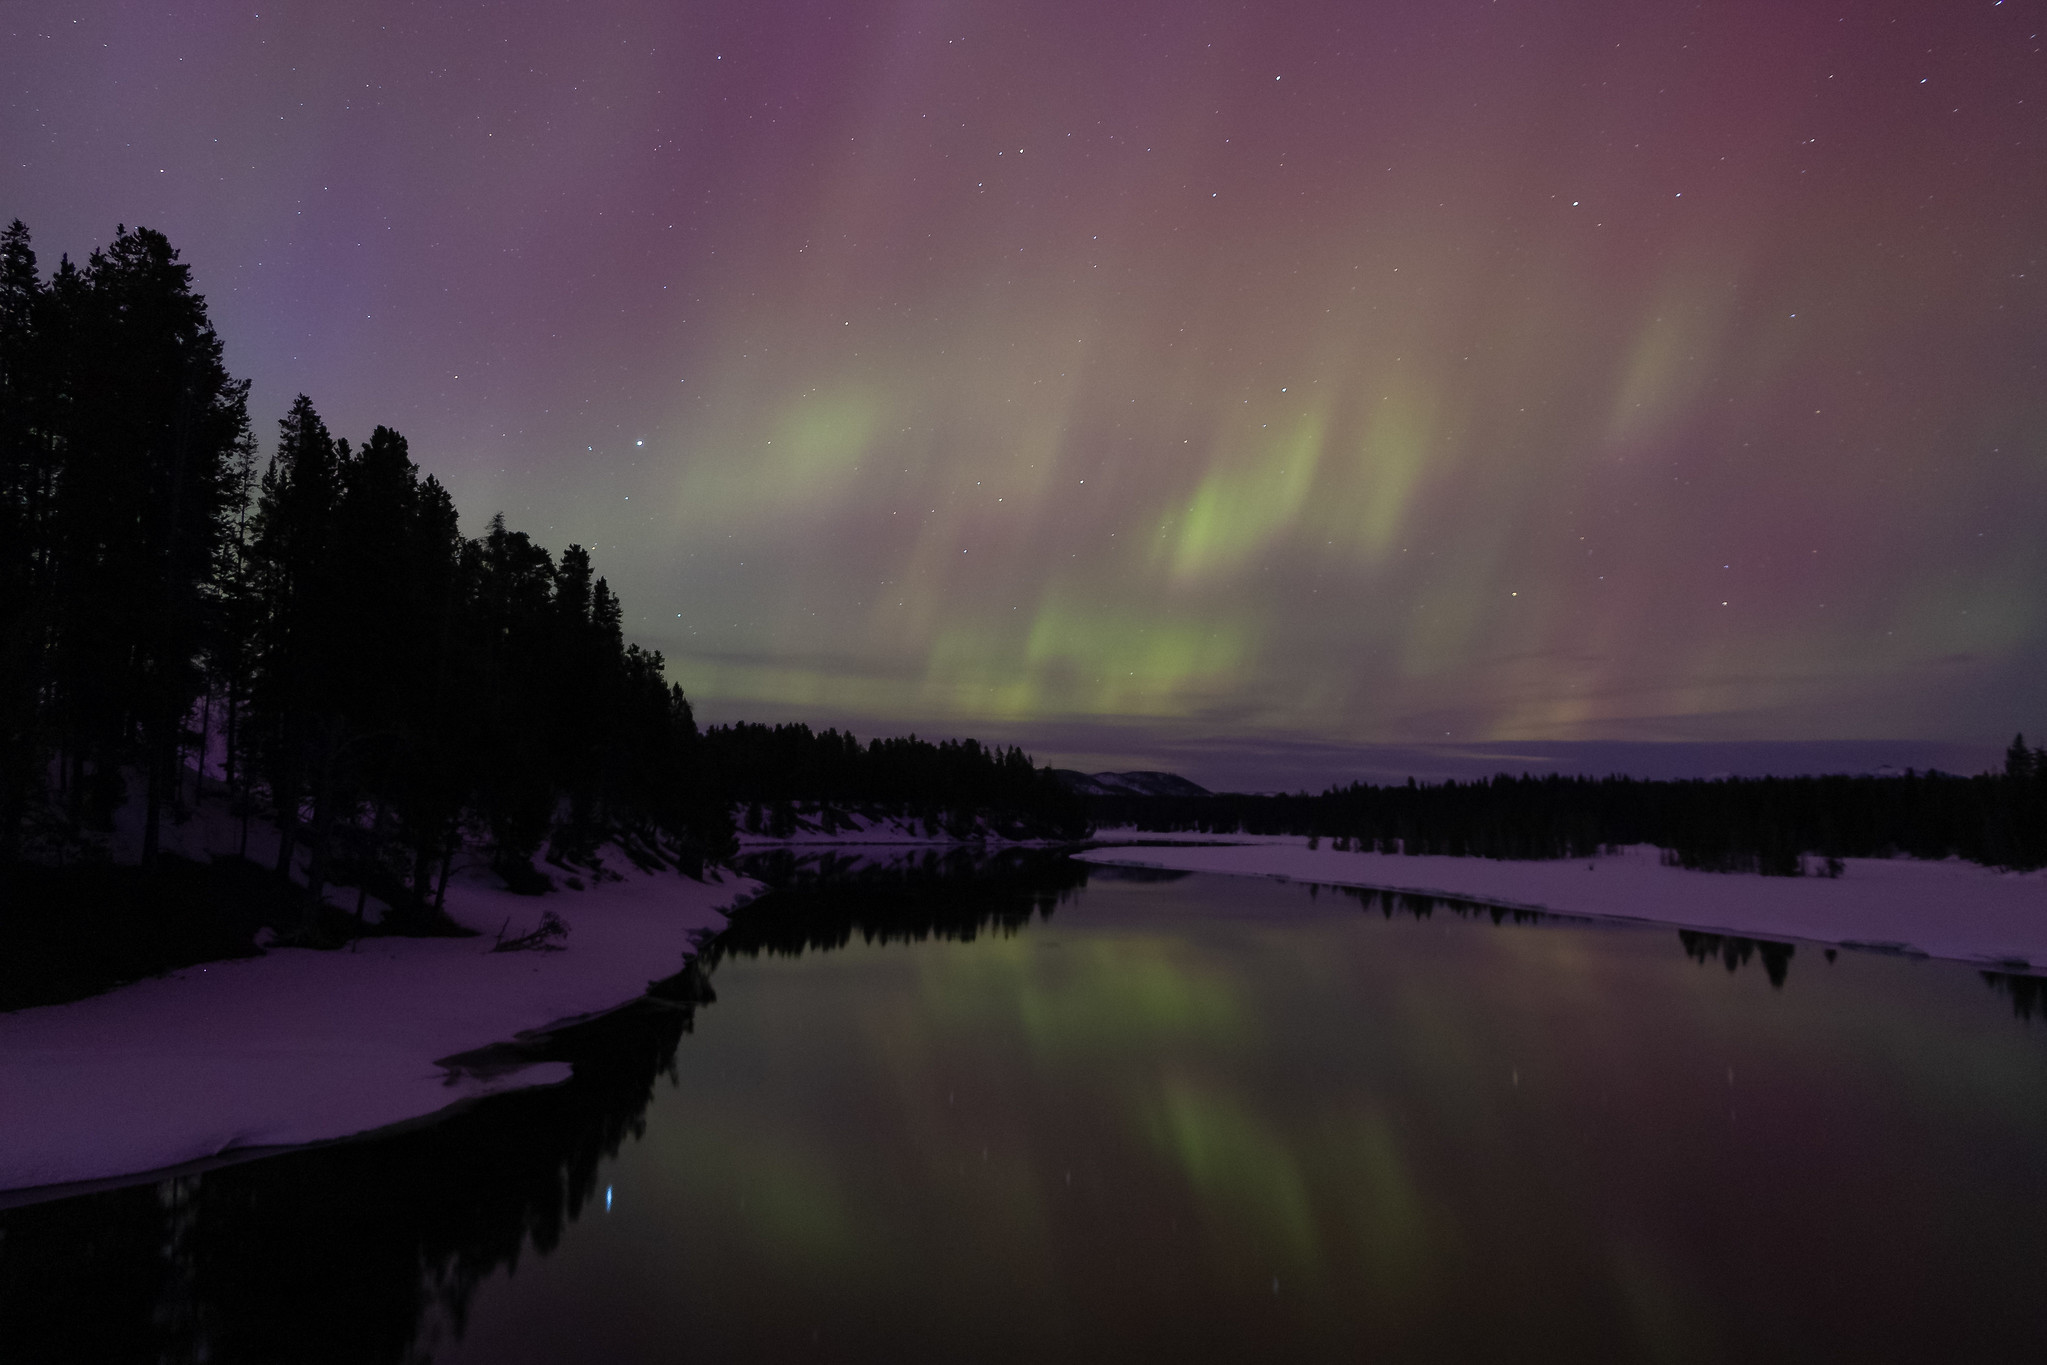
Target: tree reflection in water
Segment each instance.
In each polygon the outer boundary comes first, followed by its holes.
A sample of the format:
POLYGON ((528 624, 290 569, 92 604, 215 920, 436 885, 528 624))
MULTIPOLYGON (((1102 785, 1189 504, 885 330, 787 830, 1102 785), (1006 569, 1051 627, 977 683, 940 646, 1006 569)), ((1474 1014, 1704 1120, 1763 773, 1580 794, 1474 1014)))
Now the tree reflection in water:
POLYGON ((987 930, 1011 934, 1085 887, 1089 868, 1049 850, 920 849, 909 855, 753 854, 744 870, 777 888, 739 911, 693 965, 625 1009, 548 1037, 447 1059, 467 1070, 567 1060, 575 1069, 568 1083, 493 1098, 457 1115, 389 1136, 334 1144, 111 1191, 0 1211, 0 1350, 8 1360, 179 1361, 423 1361, 463 1333, 476 1286, 530 1250, 546 1256, 595 1197, 600 1166, 641 1133, 657 1079, 673 1075, 676 1049, 699 1007, 715 999, 706 971, 725 955, 793 954, 844 946, 856 933, 869 942, 973 938, 987 930))
MULTIPOLYGON (((1586 923, 1582 918, 1541 910, 1425 893, 1365 887, 1337 886, 1330 889, 1359 901, 1366 912, 1378 911, 1387 920, 1402 916, 1426 921, 1439 909, 1464 919, 1486 919, 1495 924, 1586 923)), ((1310 886, 1311 894, 1319 892, 1320 886, 1310 886)))
POLYGON ((866 943, 916 942, 936 938, 970 941, 986 930, 1012 935, 1036 918, 1045 919, 1088 884, 1091 868, 1056 849, 955 847, 867 852, 771 850, 739 858, 740 871, 768 883, 772 890, 732 914, 727 928, 707 944, 703 959, 712 969, 727 956, 796 955, 845 947, 857 935, 866 943))
MULTIPOLYGON (((1006 937, 1052 915, 1090 882, 1176 882, 1186 873, 1082 865, 1056 850, 776 851, 750 855, 745 870, 774 888, 736 913, 693 966, 627 1009, 549 1038, 450 1060, 476 1071, 555 1059, 574 1064, 570 1082, 492 1099, 444 1121, 376 1139, 337 1144, 135 1187, 0 1212, 0 1357, 10 1360, 423 1361, 462 1340, 478 1288, 489 1278, 558 1247, 569 1224, 603 1196, 599 1173, 643 1127, 659 1077, 676 1075, 677 1049, 698 1008, 714 999, 706 974, 724 959, 795 956, 863 943, 1006 937)), ((1173 1149, 1210 1177, 1219 1153, 1259 1152, 1245 1167, 1254 1193, 1290 1168, 1250 1139, 1267 1135, 1206 1071, 1167 1068, 1158 1132, 1187 1140, 1173 1149)), ((1307 897, 1345 897, 1369 915, 1426 921, 1438 913, 1500 925, 1562 922, 1535 910, 1396 891, 1308 886, 1307 897)), ((1736 971, 1759 959, 1774 988, 1784 985, 1793 945, 1685 930, 1678 935, 1687 957, 1736 971)), ((1068 1006, 1089 1005, 1075 942, 1052 965, 1005 950, 980 966, 1018 972, 1068 1006)), ((2027 974, 1983 973, 2023 1020, 2047 1009, 2047 981, 2027 974)), ((1372 1127, 1339 1164, 1345 1172, 1378 1150, 1372 1127)), ((1434 1033, 1361 1030, 1349 1036, 1429 1042, 1434 1033)), ((986 1002, 985 977, 968 975, 969 999, 986 1002)), ((1129 981, 1126 962, 1111 955, 1119 988, 1129 981)), ((1108 1093, 1126 1099, 1135 1092, 1118 1076, 1108 1093)), ((1471 1134, 1462 1108, 1447 1134, 1471 1134)), ((1427 1073, 1453 1089, 1460 1070, 1427 1073)), ((1002 1037, 1000 1017, 973 1017, 1002 1037)), ((1067 1041, 1103 1041, 1081 1027, 1067 1041)), ((968 1037, 952 1019, 943 1036, 968 1037)), ((1073 1075, 1056 1073, 1069 1100, 1073 1075)))
POLYGON ((134 1187, 0 1212, 0 1341, 9 1360, 180 1361, 420 1361, 462 1330, 475 1286, 500 1269, 514 1269, 528 1246, 544 1256, 596 1195, 599 1165, 640 1132, 656 1079, 673 1071, 675 1051, 698 1006, 714 998, 694 965, 628 1008, 526 1047, 527 1058, 572 1062, 571 1081, 489 1100, 448 1119, 389 1137, 340 1143, 134 1187))
POLYGON ((1719 959, 1731 975, 1755 957, 1759 957, 1772 987, 1781 989, 1787 976, 1789 963, 1795 952, 1795 944, 1689 930, 1678 930, 1678 936, 1688 957, 1702 965, 1719 959))
MULTIPOLYGON (((1376 909, 1389 920, 1400 914, 1424 921, 1440 908, 1466 919, 1489 919, 1493 924, 1590 923, 1586 919, 1534 909, 1395 890, 1341 886, 1329 888, 1359 900, 1368 912, 1376 909)), ((1719 960, 1731 975, 1753 959, 1759 959, 1773 988, 1782 989, 1797 947, 1787 942, 1682 929, 1677 934, 1686 956, 1701 964, 1719 960)), ((2047 1012, 2047 993, 2025 994, 2026 987, 2011 987, 2015 1008, 2025 1018, 2035 1006, 2047 1012)), ((1984 973, 1996 987, 2001 974, 1984 973)), ((1310 886, 1311 894, 1321 888, 1310 886)))
POLYGON ((2030 1022, 2036 1015, 2047 1017, 2047 978, 2024 973, 1985 971, 1980 974, 1992 990, 2010 999, 2014 1017, 2030 1022))

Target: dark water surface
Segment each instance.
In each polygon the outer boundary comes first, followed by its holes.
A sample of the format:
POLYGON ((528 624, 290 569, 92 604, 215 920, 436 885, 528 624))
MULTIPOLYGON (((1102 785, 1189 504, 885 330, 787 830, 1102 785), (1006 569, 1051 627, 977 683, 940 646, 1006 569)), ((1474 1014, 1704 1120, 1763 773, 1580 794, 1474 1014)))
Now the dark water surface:
POLYGON ((434 1129, 272 1159, 160 1184, 0 1213, 0 1360, 286 1361, 1111 1360, 1985 1360, 2036 1356, 2047 1343, 2047 1036, 2028 977, 2007 981, 1949 964, 1545 920, 1247 879, 1120 874, 1027 860, 989 874, 795 888, 749 906, 706 964, 648 1004, 557 1046, 578 1065, 568 1085, 496 1101, 434 1129))

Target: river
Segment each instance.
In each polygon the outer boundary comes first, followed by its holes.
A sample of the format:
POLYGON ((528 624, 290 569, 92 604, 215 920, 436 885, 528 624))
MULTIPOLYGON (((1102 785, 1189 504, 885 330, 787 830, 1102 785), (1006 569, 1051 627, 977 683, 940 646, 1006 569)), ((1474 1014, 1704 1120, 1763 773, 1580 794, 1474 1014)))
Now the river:
POLYGON ((577 1072, 564 1086, 503 1097, 426 1128, 0 1213, 0 1360, 455 1361, 1634 1360, 1990 1359, 2039 1352, 2047 1336, 2047 1026, 2034 983, 1932 961, 1491 912, 1484 907, 1243 878, 1122 871, 1021 855, 792 885, 745 908, 699 966, 639 1005, 558 1044, 577 1072))

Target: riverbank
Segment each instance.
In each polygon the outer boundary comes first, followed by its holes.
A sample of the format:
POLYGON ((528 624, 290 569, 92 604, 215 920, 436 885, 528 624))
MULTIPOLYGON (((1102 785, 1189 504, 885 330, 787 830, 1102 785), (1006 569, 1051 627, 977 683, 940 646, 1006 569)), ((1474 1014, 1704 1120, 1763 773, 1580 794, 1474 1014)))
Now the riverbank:
POLYGON ((366 938, 339 952, 276 947, 257 957, 205 963, 82 1000, 0 1014, 0 1191, 106 1180, 199 1162, 235 1152, 332 1140, 424 1117, 500 1090, 566 1079, 564 1063, 467 1068, 460 1055, 611 1010, 681 969, 701 938, 723 927, 726 912, 759 892, 759 884, 726 872, 698 882, 671 871, 645 873, 613 853, 619 877, 539 897, 512 894, 480 867, 459 871, 448 889, 447 911, 476 938, 366 938), (494 953, 496 943, 534 933, 549 912, 568 927, 547 949, 494 953))
POLYGON ((1112 829, 1097 832, 1095 847, 1076 855, 1091 863, 1270 877, 1432 894, 1575 916, 1644 922, 1755 938, 1805 941, 1953 959, 2003 971, 2047 970, 2047 872, 2012 873, 1956 860, 1845 859, 1840 876, 1775 877, 1691 871, 1663 865, 1654 847, 1638 846, 1589 860, 1517 861, 1343 851, 1296 836, 1162 835, 1112 829))
POLYGON ((815 803, 792 804, 778 819, 774 810, 742 806, 733 810, 736 838, 742 852, 764 849, 853 845, 906 846, 941 848, 964 846, 1053 846, 1073 841, 1067 838, 1048 838, 1025 833, 984 810, 945 818, 851 807, 837 808, 815 803))

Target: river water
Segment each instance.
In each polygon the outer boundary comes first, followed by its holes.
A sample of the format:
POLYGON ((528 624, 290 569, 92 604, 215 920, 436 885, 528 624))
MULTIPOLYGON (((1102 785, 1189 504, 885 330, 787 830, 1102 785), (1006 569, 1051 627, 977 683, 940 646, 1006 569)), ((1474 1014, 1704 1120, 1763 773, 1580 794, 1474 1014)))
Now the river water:
POLYGON ((748 907, 702 965, 641 1006, 557 1045, 578 1069, 568 1085, 505 1098, 433 1127, 0 1214, 0 1360, 929 1361, 1156 1360, 1958 1360, 2037 1356, 2047 1339, 2047 1029, 2032 984, 1935 962, 1507 915, 1465 905, 1256 880, 1088 869, 1060 858, 1017 858, 986 868, 795 886, 748 907))

